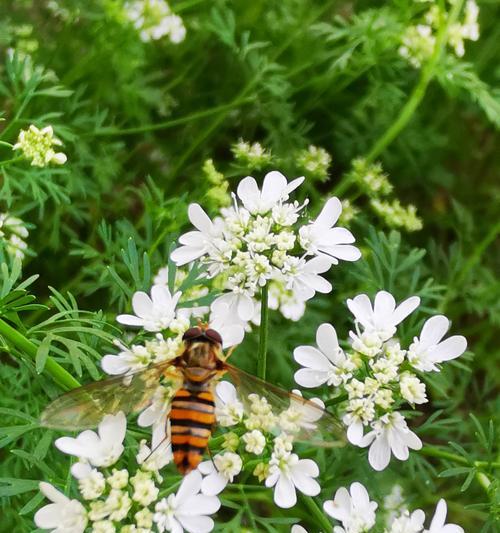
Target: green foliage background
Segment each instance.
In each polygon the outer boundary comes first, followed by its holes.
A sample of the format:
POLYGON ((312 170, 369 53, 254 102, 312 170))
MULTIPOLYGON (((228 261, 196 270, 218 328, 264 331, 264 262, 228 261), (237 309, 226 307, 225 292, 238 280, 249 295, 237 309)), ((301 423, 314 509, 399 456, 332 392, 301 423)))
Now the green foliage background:
MULTIPOLYGON (((132 292, 148 288, 157 269, 166 264, 171 243, 187 226, 187 205, 197 200, 210 210, 210 185, 202 168, 209 157, 233 188, 248 172, 258 178, 275 166, 289 176, 308 175, 301 194, 311 197, 310 214, 315 215, 326 195, 338 194, 360 209, 350 225, 364 252, 363 261, 333 269, 334 293, 313 300, 298 325, 271 313, 269 380, 290 388, 295 367, 290 354, 295 345, 312 343, 317 325, 327 320, 346 336, 349 325, 344 299, 358 293, 386 288, 399 299, 419 293, 424 304, 411 325, 414 329, 431 313, 444 313, 453 321, 453 331, 467 336, 470 352, 430 379, 430 401, 411 423, 425 442, 434 446, 374 476, 363 450, 348 447, 333 458, 318 452, 324 499, 331 498, 336 488, 359 479, 379 502, 396 481, 404 487, 412 508, 431 509, 440 496, 448 499, 452 521, 471 531, 498 531, 500 518, 499 457, 500 279, 500 196, 498 134, 500 120, 498 44, 500 33, 498 4, 480 1, 480 41, 466 43, 466 56, 459 60, 447 49, 418 71, 397 54, 402 32, 426 7, 411 0, 340 2, 304 0, 260 0, 245 2, 187 0, 171 2, 173 10, 183 17, 188 32, 184 42, 174 46, 167 40, 144 44, 123 16, 123 3, 111 0, 59 0, 57 10, 44 0, 0 1, 0 109, 3 113, 1 141, 15 143, 19 130, 31 124, 53 126, 69 158, 65 166, 37 169, 26 163, 11 164, 12 151, 0 145, 0 211, 9 211, 30 224, 29 253, 21 274, 5 254, 0 278, 0 315, 32 344, 20 346, 0 334, 0 531, 31 531, 33 512, 42 500, 37 491, 37 480, 66 480, 70 461, 52 448, 53 432, 37 428, 36 419, 46 403, 62 391, 45 371, 38 375, 32 355, 48 350, 81 383, 100 378, 99 358, 112 349, 116 314, 128 309, 132 292), (370 209, 368 193, 348 178, 353 159, 360 157, 381 162, 402 204, 416 204, 424 229, 399 235, 370 209), (249 168, 236 160, 229 147, 240 139, 261 142, 275 157, 269 167, 249 168), (333 158, 328 180, 314 178, 301 168, 297 154, 311 144, 325 148, 333 158), (42 307, 37 307, 24 290, 13 290, 23 279, 42 307)), ((257 531, 285 531, 298 519, 315 531, 306 506, 283 512, 272 505, 269 491, 248 491, 245 500, 228 491, 218 526, 221 531, 239 530, 241 523, 257 531)), ((256 332, 247 337, 235 356, 235 364, 255 372, 256 332)))

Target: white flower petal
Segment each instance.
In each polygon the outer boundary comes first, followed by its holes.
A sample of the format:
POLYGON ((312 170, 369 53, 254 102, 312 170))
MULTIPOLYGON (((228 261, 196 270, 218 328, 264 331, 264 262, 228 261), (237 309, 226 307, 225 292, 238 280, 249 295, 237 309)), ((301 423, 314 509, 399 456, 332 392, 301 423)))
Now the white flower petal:
POLYGON ((193 225, 200 231, 204 233, 210 231, 212 227, 212 222, 211 220, 199 204, 195 203, 189 205, 188 210, 188 215, 189 219, 193 225))
POLYGON ((294 379, 297 384, 303 387, 310 388, 318 387, 323 384, 328 380, 328 375, 326 372, 309 369, 301 369, 294 373, 294 379))
POLYGON ((189 533, 208 533, 214 529, 214 523, 213 519, 207 516, 190 516, 184 515, 178 519, 185 530, 189 533))
POLYGON ((467 347, 467 342, 464 336, 456 335, 445 340, 429 349, 429 357, 435 362, 441 362, 455 359, 464 353, 467 347))
POLYGON ((336 223, 342 211, 342 205, 340 201, 337 197, 331 197, 325 204, 323 208, 314 223, 317 225, 330 228, 336 223))
POLYGON ((118 375, 126 373, 130 368, 130 364, 125 361, 123 357, 116 355, 107 354, 102 358, 101 363, 101 367, 107 374, 114 375, 118 375))
POLYGON ((145 323, 143 319, 133 315, 126 314, 122 314, 117 316, 116 320, 120 323, 125 325, 136 326, 141 326, 145 323))
POLYGON ((374 306, 374 315, 383 317, 389 319, 393 313, 396 307, 396 303, 394 297, 389 292, 381 290, 377 293, 375 297, 374 306))
POLYGON ((401 322, 410 314, 420 305, 420 298, 417 296, 413 296, 408 298, 399 304, 395 310, 392 316, 392 322, 394 326, 398 325, 401 322))
POLYGON ((389 445, 385 437, 381 435, 381 437, 375 439, 375 440, 370 447, 368 456, 370 465, 376 470, 379 471, 384 470, 388 466, 390 459, 391 453, 389 445))
POLYGON ((293 353, 295 361, 301 365, 308 368, 321 371, 327 371, 331 368, 331 364, 322 352, 313 347, 309 346, 300 346, 295 349, 293 353))
POLYGON ((318 328, 316 334, 316 342, 319 348, 323 354, 327 356, 330 361, 335 362, 337 359, 337 355, 339 348, 338 337, 335 329, 332 325, 327 323, 322 323, 318 328))
POLYGON ((425 322, 420 335, 420 348, 426 348, 432 345, 438 344, 439 342, 444 336, 448 330, 451 322, 443 315, 438 315, 430 318, 425 322))
POLYGON ((141 291, 134 292, 132 299, 132 305, 134 312, 138 317, 142 318, 146 317, 150 314, 153 304, 152 300, 146 293, 141 291))
POLYGON ((184 477, 182 482, 176 495, 176 501, 180 503, 199 492, 201 485, 202 478, 201 474, 198 470, 194 470, 188 474, 184 477))
POLYGON ((297 502, 297 498, 295 488, 293 483, 287 476, 281 475, 278 480, 275 486, 274 493, 274 501, 276 505, 282 508, 289 508, 294 506, 297 502))

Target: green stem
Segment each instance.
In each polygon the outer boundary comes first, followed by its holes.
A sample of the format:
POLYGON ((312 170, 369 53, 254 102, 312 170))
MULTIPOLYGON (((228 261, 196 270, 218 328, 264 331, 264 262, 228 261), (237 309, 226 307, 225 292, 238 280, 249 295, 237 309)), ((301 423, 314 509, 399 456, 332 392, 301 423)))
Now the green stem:
POLYGON ((428 85, 434 77, 436 68, 447 42, 448 33, 448 29, 457 19, 460 13, 464 0, 458 0, 453 6, 449 16, 441 27, 438 33, 433 53, 429 60, 423 68, 418 82, 396 120, 391 125, 385 132, 376 142, 365 158, 369 162, 373 162, 392 142, 407 125, 425 95, 428 85))
POLYGON ((268 300, 268 290, 267 285, 263 285, 261 293, 261 317, 259 333, 259 343, 258 360, 257 375, 262 379, 266 379, 267 352, 268 336, 268 319, 269 315, 268 300))
MULTIPOLYGON (((37 350, 37 346, 23 335, 0 318, 0 333, 6 340, 11 342, 16 348, 30 356, 34 361, 36 358, 37 350)), ((52 377, 56 383, 60 385, 63 389, 68 390, 74 389, 80 386, 79 382, 53 359, 48 355, 45 365, 45 369, 52 377)))
POLYGON ((321 528, 324 529, 325 533, 332 531, 332 525, 320 508, 316 502, 313 497, 301 495, 301 500, 305 505, 317 522, 321 524, 321 528))
POLYGON ((441 458, 449 460, 461 465, 474 467, 479 468, 489 467, 496 468, 500 468, 500 462, 477 461, 469 462, 466 458, 453 453, 448 452, 432 446, 425 446, 419 451, 424 455, 428 456, 441 458))
POLYGON ((444 313, 449 302, 456 292, 456 287, 461 287, 467 276, 471 270, 482 258, 485 251, 496 239, 500 232, 500 221, 490 228, 490 229, 486 235, 475 247, 472 253, 467 260, 457 276, 449 283, 448 288, 439 306, 439 311, 444 313))
POLYGON ((24 159, 24 157, 23 156, 19 156, 17 157, 2 161, 0 161, 0 167, 2 166, 6 166, 10 164, 18 162, 24 159))
POLYGON ((180 125, 224 111, 229 110, 242 104, 250 100, 250 98, 242 98, 229 103, 196 112, 176 119, 172 119, 162 122, 154 124, 149 124, 142 126, 122 129, 118 128, 104 128, 82 135, 91 137, 102 136, 117 136, 142 133, 175 127, 180 125))
POLYGON ((0 145, 3 146, 4 146, 8 147, 12 149, 14 145, 8 142, 4 141, 0 141, 0 145))

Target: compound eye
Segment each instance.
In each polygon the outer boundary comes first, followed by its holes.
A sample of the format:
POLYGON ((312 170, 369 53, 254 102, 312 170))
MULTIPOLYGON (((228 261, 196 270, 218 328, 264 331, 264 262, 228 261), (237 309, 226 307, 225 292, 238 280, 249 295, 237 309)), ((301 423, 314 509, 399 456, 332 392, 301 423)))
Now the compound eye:
POLYGON ((222 345, 222 338, 220 334, 216 331, 212 329, 208 329, 206 330, 205 331, 205 336, 211 341, 222 345))
POLYGON ((202 332, 200 328, 198 327, 194 327, 189 329, 184 333, 183 337, 183 341, 192 340, 202 336, 202 332))

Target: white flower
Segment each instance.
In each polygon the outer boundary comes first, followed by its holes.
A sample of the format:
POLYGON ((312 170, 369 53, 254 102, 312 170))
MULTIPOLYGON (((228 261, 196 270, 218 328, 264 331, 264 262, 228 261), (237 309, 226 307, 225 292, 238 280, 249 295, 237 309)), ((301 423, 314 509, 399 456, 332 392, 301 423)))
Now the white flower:
POLYGON ((92 527, 92 533, 115 533, 116 529, 112 521, 106 520, 101 520, 103 521, 99 521, 93 522, 92 527))
POLYGON ((298 298, 305 301, 310 299, 314 296, 316 292, 325 293, 331 292, 332 288, 331 283, 319 275, 329 270, 331 266, 331 261, 323 257, 315 257, 307 261, 302 258, 296 258, 289 255, 289 260, 283 269, 287 280, 287 284, 286 288, 296 294, 298 298))
POLYGON ((350 377, 353 369, 352 363, 348 360, 339 345, 337 335, 334 327, 330 324, 324 323, 319 326, 316 333, 316 340, 317 348, 310 346, 300 346, 294 349, 294 357, 295 361, 304 367, 296 372, 294 376, 295 381, 301 386, 310 388, 319 386, 325 383, 329 385, 337 386, 350 377))
POLYGON ((381 341, 385 341, 392 337, 396 331, 396 326, 418 307, 421 298, 414 296, 406 299, 397 306, 394 297, 386 291, 380 291, 376 294, 373 309, 369 297, 365 294, 358 295, 352 299, 347 299, 347 305, 357 322, 363 326, 365 330, 376 334, 381 341))
POLYGON ((56 533, 83 533, 86 527, 88 521, 85 509, 79 501, 75 500, 71 500, 49 483, 41 482, 39 486, 41 491, 47 498, 53 502, 43 507, 37 511, 34 517, 35 524, 40 528, 50 530, 56 533))
MULTIPOLYGON (((318 398, 313 398, 309 401, 318 407, 317 408, 309 403, 303 403, 292 398, 289 407, 280 413, 279 418, 279 425, 284 432, 293 434, 299 432, 301 429, 314 430, 317 426, 316 422, 321 419, 324 413, 324 404, 322 400, 318 398)), ((296 395, 302 397, 301 391, 295 389, 291 391, 296 395)))
POLYGON ((342 419, 344 424, 348 426, 347 433, 347 437, 350 442, 358 446, 363 436, 363 426, 372 421, 375 415, 375 406, 374 401, 368 397, 366 398, 356 398, 349 400, 346 412, 342 419))
POLYGON ((89 473, 85 475, 81 478, 79 478, 78 473, 78 469, 72 471, 74 476, 79 479, 79 484, 78 482, 80 492, 83 498, 87 500, 92 500, 98 498, 104 491, 106 482, 102 473, 95 469, 92 469, 89 473))
POLYGON ((135 28, 139 31, 140 37, 143 42, 148 42, 152 40, 157 40, 167 35, 172 43, 177 44, 184 40, 186 32, 182 19, 176 15, 172 14, 168 3, 163 0, 137 0, 125 3, 125 13, 128 19, 133 23, 135 28))
POLYGON ((217 384, 215 391, 215 414, 217 421, 221 426, 226 427, 232 426, 238 424, 243 417, 244 409, 243 405, 238 398, 235 387, 227 381, 222 381, 217 384))
POLYGON ((211 303, 210 324, 212 328, 219 332, 223 340, 223 346, 225 347, 240 343, 243 338, 246 325, 254 317, 256 305, 253 299, 247 295, 241 293, 229 292, 219 296, 211 303))
POLYGON ((214 456, 213 460, 201 462, 197 469, 205 476, 201 485, 201 492, 206 495, 211 496, 217 495, 225 488, 227 484, 233 481, 234 477, 240 473, 242 468, 242 460, 240 456, 232 452, 224 452, 226 453, 214 456))
POLYGON ((246 209, 252 214, 265 214, 271 210, 274 206, 288 199, 290 193, 302 184, 304 177, 297 178, 288 183, 284 175, 277 171, 273 171, 266 174, 263 182, 262 191, 258 188, 256 180, 249 176, 243 179, 239 184, 237 190, 237 194, 246 209))
POLYGON ((112 489, 121 489, 125 488, 128 483, 129 475, 128 470, 124 469, 120 470, 113 469, 112 474, 107 477, 106 481, 112 489))
POLYGON ((184 477, 177 493, 169 495, 168 498, 164 498, 156 504, 153 519, 159 532, 170 531, 174 533, 181 533, 185 530, 191 533, 207 533, 213 530, 214 524, 214 520, 207 515, 217 512, 220 507, 220 500, 215 496, 208 496, 200 493, 202 477, 198 470, 195 470, 184 477))
POLYGON ((401 375, 399 385, 401 394, 409 403, 414 404, 420 404, 428 402, 426 395, 426 387, 424 383, 419 380, 416 376, 409 372, 406 372, 401 375))
POLYGON ((271 431, 275 426, 277 422, 277 418, 272 411, 272 407, 266 398, 254 393, 248 394, 248 399, 250 402, 250 412, 245 421, 245 427, 249 430, 257 429, 265 431, 271 431))
POLYGON ((139 471, 129 480, 134 489, 132 496, 132 500, 136 501, 141 505, 145 507, 149 506, 153 502, 155 501, 159 493, 159 489, 155 485, 150 473, 141 471, 139 471))
POLYGON ((118 341, 114 342, 121 350, 117 355, 111 354, 104 355, 101 361, 101 367, 107 374, 114 375, 119 375, 140 370, 147 367, 151 362, 151 354, 145 346, 139 345, 132 345, 130 349, 118 341))
POLYGON ((262 432, 256 429, 246 433, 242 437, 242 439, 245 443, 245 451, 252 453, 256 455, 261 455, 265 447, 266 443, 266 439, 262 432))
POLYGON ((175 317, 175 309, 182 292, 177 292, 172 296, 168 288, 163 285, 153 285, 150 298, 145 292, 139 291, 134 294, 132 300, 132 305, 135 315, 124 314, 117 317, 117 321, 126 325, 143 327, 147 331, 157 332, 167 328, 175 317))
POLYGON ((351 484, 349 491, 344 487, 339 488, 336 492, 333 500, 325 501, 323 507, 325 512, 333 518, 342 522, 343 528, 336 526, 333 531, 336 533, 360 533, 368 530, 375 525, 375 512, 378 506, 376 502, 370 501, 368 493, 365 487, 360 482, 355 482, 351 484))
MULTIPOLYGON (((115 415, 106 415, 98 426, 98 433, 91 430, 86 430, 79 434, 76 438, 68 437, 61 437, 55 441, 56 447, 61 451, 87 461, 92 465, 98 467, 107 467, 113 465, 119 458, 124 450, 123 441, 125 437, 126 427, 126 418, 122 411, 115 415)), ((72 467, 74 468, 80 463, 77 463, 72 467)))
POLYGON ((282 508, 289 508, 295 506, 297 499, 295 488, 308 496, 316 496, 320 491, 320 487, 318 483, 314 478, 319 475, 319 469, 315 462, 310 459, 299 459, 297 455, 292 453, 280 454, 273 453, 269 465, 269 471, 265 483, 267 487, 274 487, 274 500, 275 504, 282 508))
POLYGON ((409 448, 416 450, 421 449, 422 443, 418 436, 409 429, 403 416, 397 412, 384 414, 379 420, 373 421, 372 426, 373 430, 368 433, 356 444, 361 447, 365 447, 370 446, 369 455, 369 460, 370 464, 375 470, 380 471, 386 468, 390 461, 391 451, 398 460, 407 460, 409 456, 409 448))
POLYGON ((268 303, 269 308, 275 310, 279 310, 284 317, 293 321, 298 321, 304 314, 306 306, 305 300, 301 299, 297 294, 291 291, 286 288, 287 279, 280 273, 275 275, 269 284, 268 303))
POLYGON ((188 212, 189 219, 198 231, 191 231, 182 235, 179 239, 181 246, 173 251, 170 258, 179 266, 186 264, 199 258, 216 249, 216 240, 220 238, 222 234, 222 230, 221 221, 212 222, 200 205, 195 203, 189 205, 188 212))
POLYGON ((356 240, 350 231, 344 228, 333 228, 336 223, 342 211, 342 204, 338 198, 333 197, 326 202, 321 212, 314 222, 304 226, 299 230, 300 242, 304 249, 309 253, 327 258, 334 264, 338 264, 338 260, 355 261, 361 257, 361 253, 358 248, 352 245, 356 240))
POLYGON ((386 520, 386 524, 390 525, 397 516, 406 510, 405 504, 405 500, 403 495, 403 491, 400 485, 396 484, 392 488, 390 493, 384 497, 383 507, 388 513, 386 520))
POLYGON ((390 528, 385 533, 420 533, 422 530, 424 525, 425 515, 423 511, 419 509, 411 513, 405 509, 400 515, 392 520, 390 524, 390 528))
POLYGON ((464 529, 460 526, 455 524, 445 524, 446 520, 447 510, 447 505, 445 499, 440 499, 437 505, 434 516, 433 517, 429 529, 425 529, 423 533, 464 533, 464 529))
POLYGON ((160 439, 155 439, 153 435, 153 442, 151 448, 147 444, 145 439, 141 440, 138 454, 136 456, 136 461, 145 471, 154 473, 159 480, 161 478, 158 473, 158 472, 171 461, 173 457, 170 440, 163 437, 160 439))
POLYGON ((456 335, 450 337, 443 341, 442 339, 450 327, 450 322, 444 315, 438 315, 428 319, 424 324, 422 331, 419 338, 415 337, 408 351, 407 356, 413 367, 421 371, 439 371, 437 364, 454 359, 463 354, 467 347, 467 342, 464 336, 456 335))
POLYGON ((62 143, 58 138, 54 137, 53 129, 50 125, 40 129, 31 124, 27 130, 21 130, 19 134, 17 143, 13 146, 13 150, 20 150, 26 158, 31 160, 31 166, 44 167, 51 163, 62 165, 67 161, 66 155, 60 151, 56 153, 53 147, 62 145, 62 143))

